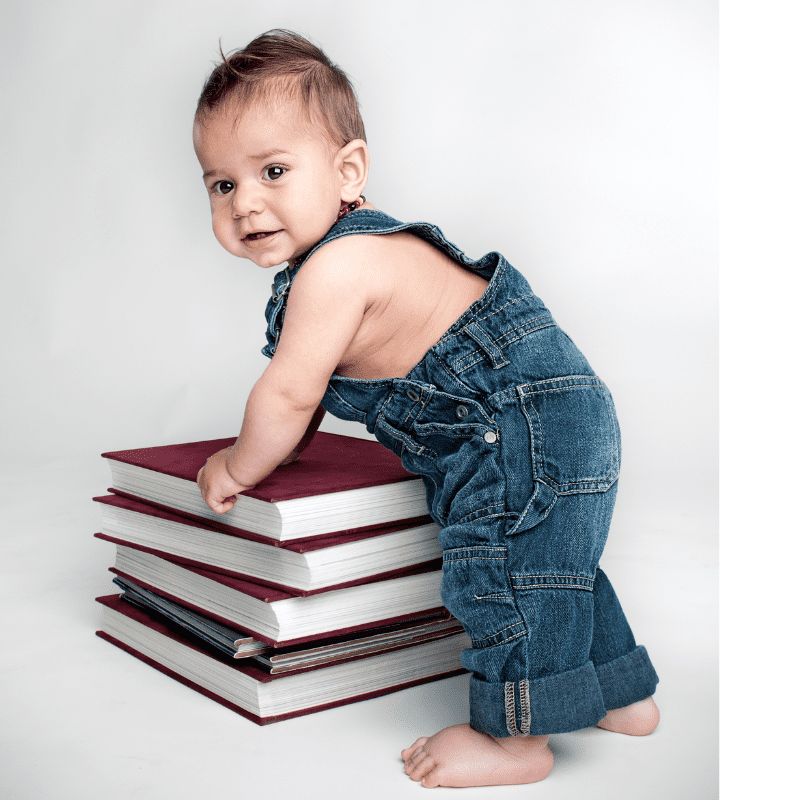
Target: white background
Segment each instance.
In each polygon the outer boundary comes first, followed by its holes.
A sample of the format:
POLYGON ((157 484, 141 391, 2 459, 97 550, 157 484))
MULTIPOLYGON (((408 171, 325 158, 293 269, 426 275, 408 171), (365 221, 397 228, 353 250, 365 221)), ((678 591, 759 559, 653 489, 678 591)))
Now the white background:
MULTIPOLYGON (((373 162, 366 195, 377 207, 402 220, 430 220, 473 258, 497 248, 520 270, 612 390, 621 421, 624 454, 617 513, 603 563, 662 679, 657 695, 665 721, 655 736, 637 741, 592 730, 555 738, 554 774, 535 791, 548 798, 591 792, 594 797, 711 798, 716 791, 717 457, 717 9, 711 0, 586 0, 375 2, 275 2, 14 2, 5 13, 2 82, 2 308, 4 569, 3 752, 5 779, 20 797, 211 797, 233 788, 278 791, 348 797, 359 782, 388 797, 421 790, 402 775, 395 753, 419 735, 465 719, 460 679, 261 729, 184 689, 92 636, 98 618, 93 596, 110 592, 111 547, 92 538, 99 516, 89 498, 109 485, 101 451, 236 435, 248 390, 267 363, 260 353, 272 274, 227 254, 213 239, 200 172, 190 145, 196 98, 221 46, 228 52, 273 26, 311 36, 352 78, 361 103, 373 162), (677 752, 689 765, 674 770, 677 752)), ((327 418, 322 429, 365 436, 359 428, 327 418)))

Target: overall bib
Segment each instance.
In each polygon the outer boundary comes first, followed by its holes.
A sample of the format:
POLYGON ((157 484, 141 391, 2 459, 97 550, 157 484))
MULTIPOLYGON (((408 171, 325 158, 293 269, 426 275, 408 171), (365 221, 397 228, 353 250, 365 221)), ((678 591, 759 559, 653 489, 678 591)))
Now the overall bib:
POLYGON ((288 291, 301 265, 318 248, 341 236, 409 232, 436 246, 458 263, 491 281, 483 294, 451 327, 404 379, 366 380, 332 375, 322 405, 336 417, 362 422, 378 441, 399 456, 407 470, 423 478, 430 514, 439 527, 443 558, 442 601, 470 635, 472 647, 462 652, 462 663, 470 672, 470 725, 495 737, 566 732, 595 725, 607 712, 653 695, 658 678, 644 647, 637 645, 610 582, 598 566, 612 516, 620 464, 620 435, 611 395, 568 336, 558 326, 522 275, 495 251, 473 261, 428 223, 402 223, 378 211, 362 209, 343 217, 297 265, 278 273, 266 312, 268 327, 264 354, 272 357, 278 344, 288 291))

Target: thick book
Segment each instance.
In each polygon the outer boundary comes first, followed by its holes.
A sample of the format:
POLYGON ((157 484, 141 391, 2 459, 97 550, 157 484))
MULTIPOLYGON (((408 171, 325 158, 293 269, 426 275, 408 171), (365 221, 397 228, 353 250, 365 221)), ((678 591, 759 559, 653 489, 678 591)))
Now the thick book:
POLYGON ((210 648, 190 639, 154 616, 113 595, 96 599, 103 607, 101 627, 96 634, 164 673, 256 723, 265 724, 387 694, 402 689, 465 672, 460 663, 460 651, 469 645, 469 639, 463 632, 400 650, 293 674, 275 675, 248 661, 235 661, 215 652, 210 648))
POLYGON ((179 626, 188 633, 206 642, 225 654, 236 659, 251 657, 270 652, 269 646, 253 637, 231 628, 158 595, 125 578, 118 576, 113 579, 113 583, 122 589, 122 599, 158 615, 179 626))
POLYGON ((325 664, 338 663, 398 649, 448 636, 463 629, 461 624, 451 616, 431 618, 421 622, 417 619, 396 625, 373 628, 359 633, 325 639, 303 644, 287 650, 272 649, 267 645, 145 589, 129 580, 117 576, 112 582, 123 590, 122 599, 139 606, 178 626, 189 635, 200 639, 226 655, 235 658, 251 658, 272 674, 312 669, 325 664))
POLYGON ((284 589, 294 594, 305 595, 396 576, 422 565, 439 566, 443 552, 437 541, 439 527, 432 523, 414 526, 401 524, 348 536, 325 537, 304 542, 290 542, 279 548, 263 540, 224 532, 207 525, 126 497, 109 495, 93 498, 102 508, 101 526, 104 538, 184 563, 284 589))
POLYGON ((235 442, 233 438, 102 453, 111 467, 113 492, 139 498, 162 507, 208 521, 215 527, 252 533, 279 542, 357 531, 404 520, 421 523, 429 520, 424 486, 422 480, 404 470, 399 458, 378 443, 330 433, 317 433, 296 462, 278 468, 252 489, 241 493, 235 506, 221 518, 206 506, 196 483, 197 474, 211 455, 235 442))
POLYGON ((275 647, 281 647, 381 626, 401 623, 424 615, 445 613, 441 601, 441 570, 429 569, 398 577, 325 592, 305 597, 298 597, 281 590, 168 560, 144 551, 118 544, 115 564, 110 571, 165 598, 275 647))

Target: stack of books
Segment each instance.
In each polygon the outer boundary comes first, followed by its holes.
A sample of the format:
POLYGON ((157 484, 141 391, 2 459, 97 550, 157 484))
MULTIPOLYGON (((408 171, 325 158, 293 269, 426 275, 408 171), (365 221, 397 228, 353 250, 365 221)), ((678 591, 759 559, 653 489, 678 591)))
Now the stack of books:
POLYGON ((100 637, 251 720, 264 724, 376 696, 461 673, 460 653, 470 642, 460 625, 441 605, 441 551, 437 539, 438 529, 427 514, 424 484, 403 469, 398 458, 375 442, 319 432, 296 462, 279 468, 253 489, 241 494, 233 510, 219 517, 206 506, 194 480, 209 455, 234 443, 234 438, 104 453, 112 472, 111 494, 95 498, 102 511, 102 531, 95 536, 117 546, 113 581, 121 593, 96 598, 103 608, 100 637))

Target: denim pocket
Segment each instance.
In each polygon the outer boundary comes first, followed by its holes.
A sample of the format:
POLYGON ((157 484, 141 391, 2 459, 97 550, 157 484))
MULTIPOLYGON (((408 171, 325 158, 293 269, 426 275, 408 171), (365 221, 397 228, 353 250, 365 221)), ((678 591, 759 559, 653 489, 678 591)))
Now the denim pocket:
POLYGON ((472 641, 473 650, 502 644, 526 634, 526 627, 514 600, 506 564, 507 549, 503 547, 469 547, 444 550, 443 561, 442 599, 449 611, 461 622, 472 641))
POLYGON ((530 430, 534 475, 558 494, 566 494, 605 491, 617 480, 620 466, 620 434, 611 394, 600 379, 592 376, 571 376, 520 386, 518 391, 530 430))

